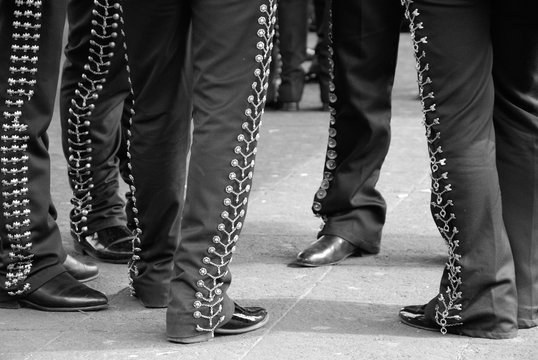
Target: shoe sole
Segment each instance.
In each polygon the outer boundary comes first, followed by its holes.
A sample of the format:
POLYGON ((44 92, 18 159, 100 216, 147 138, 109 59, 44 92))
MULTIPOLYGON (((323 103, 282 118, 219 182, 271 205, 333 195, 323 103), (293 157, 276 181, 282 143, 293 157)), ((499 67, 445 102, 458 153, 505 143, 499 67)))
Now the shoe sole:
POLYGON ((400 320, 403 324, 419 329, 434 332, 438 332, 440 331, 440 327, 436 328, 431 327, 423 326, 412 321, 411 318, 401 314, 399 314, 400 320))
POLYGON ((363 255, 359 252, 357 252, 346 256, 337 261, 331 263, 323 264, 316 264, 304 262, 297 260, 292 264, 302 267, 313 267, 332 266, 337 265, 341 263, 347 259, 351 257, 360 257, 363 255))
POLYGON ((263 320, 249 327, 244 328, 240 329, 226 329, 218 328, 214 331, 216 335, 234 335, 241 334, 253 331, 258 329, 266 325, 269 319, 269 315, 267 315, 263 320))
POLYGON ((92 276, 87 278, 80 279, 74 278, 78 281, 82 283, 88 282, 94 280, 99 277, 99 274, 96 274, 92 276))
POLYGON ((89 306, 85 307, 61 308, 54 308, 42 306, 23 299, 17 300, 21 307, 25 307, 43 311, 54 312, 66 312, 89 311, 95 311, 107 309, 109 306, 108 304, 89 306))
POLYGON ((170 342, 182 344, 192 344, 211 341, 213 337, 209 335, 200 335, 198 336, 183 338, 167 337, 167 340, 170 342))

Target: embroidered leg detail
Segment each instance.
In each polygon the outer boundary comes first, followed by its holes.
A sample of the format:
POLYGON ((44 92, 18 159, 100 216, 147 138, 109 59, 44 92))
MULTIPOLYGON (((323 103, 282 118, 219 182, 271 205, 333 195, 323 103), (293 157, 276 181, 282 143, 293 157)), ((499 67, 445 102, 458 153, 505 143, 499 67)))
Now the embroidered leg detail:
POLYGON ((79 242, 87 230, 87 216, 92 210, 92 196, 91 192, 94 187, 92 173, 92 159, 91 116, 100 93, 105 85, 111 62, 115 55, 117 32, 120 16, 119 10, 120 6, 118 2, 112 3, 107 0, 93 0, 94 6, 88 59, 73 97, 70 101, 71 105, 69 111, 68 128, 67 132, 68 136, 69 151, 68 166, 69 178, 73 185, 73 196, 71 200, 73 207, 71 219, 71 231, 79 242))
POLYGON ((312 206, 312 209, 315 215, 321 217, 323 222, 327 221, 321 214, 322 206, 321 201, 327 196, 327 192, 334 177, 334 171, 338 165, 336 160, 338 155, 335 149, 337 145, 336 139, 335 139, 337 132, 334 126, 335 124, 335 110, 333 106, 337 99, 335 92, 334 77, 334 51, 332 46, 333 40, 333 29, 332 0, 328 0, 332 3, 329 5, 330 9, 328 19, 329 23, 327 36, 329 41, 328 49, 329 55, 329 74, 330 78, 329 83, 329 105, 330 117, 328 135, 328 140, 324 173, 323 179, 319 188, 315 195, 315 199, 312 206))
POLYGON ((15 296, 21 295, 30 290, 30 285, 26 281, 32 267, 32 248, 30 226, 30 214, 28 194, 28 162, 29 158, 26 154, 29 139, 28 126, 21 121, 23 114, 21 108, 33 97, 36 80, 42 12, 41 11, 42 2, 31 0, 16 0, 14 14, 11 53, 9 71, 11 75, 8 79, 7 98, 5 102, 7 109, 2 115, 6 121, 2 125, 2 134, 0 140, 0 150, 1 154, 0 163, 2 199, 2 215, 11 249, 9 256, 5 285, 9 295, 15 296))
POLYGON ((129 266, 129 283, 132 290, 132 279, 131 274, 138 274, 135 262, 138 258, 140 229, 137 214, 134 180, 132 172, 130 148, 132 120, 134 113, 134 97, 129 68, 124 28, 123 9, 120 3, 107 0, 93 0, 94 5, 88 61, 84 66, 84 70, 77 88, 71 101, 68 133, 69 153, 68 169, 70 178, 73 184, 73 197, 71 201, 73 208, 71 219, 71 230, 74 236, 80 241, 82 236, 87 232, 87 216, 92 210, 92 191, 94 187, 92 173, 92 155, 91 122, 90 118, 98 100, 99 94, 104 88, 112 61, 116 54, 116 50, 119 45, 123 47, 126 71, 130 88, 130 95, 124 102, 125 106, 129 108, 129 115, 127 132, 127 153, 128 161, 127 168, 131 195, 131 212, 134 216, 130 223, 135 224, 133 246, 133 256, 129 266), (123 39, 121 44, 117 44, 118 38, 123 39))
POLYGON ((135 101, 134 90, 132 85, 131 74, 129 63, 129 58, 127 52, 127 47, 123 13, 123 9, 120 5, 119 10, 120 17, 119 20, 121 25, 120 30, 122 35, 126 69, 128 82, 130 91, 129 97, 125 100, 125 104, 129 109, 129 116, 125 130, 126 134, 127 173, 129 190, 131 194, 130 199, 130 214, 133 217, 127 220, 134 225, 132 247, 133 253, 132 258, 128 265, 128 275, 130 292, 132 296, 136 295, 133 285, 133 280, 139 273, 137 263, 140 259, 140 236, 142 232, 140 228, 140 222, 138 217, 138 213, 135 180, 133 175, 132 166, 131 146, 132 134, 133 118, 135 114, 135 101))
POLYGON ((254 58, 258 66, 254 72, 255 80, 252 84, 252 93, 248 98, 249 107, 245 111, 246 120, 242 125, 242 131, 237 137, 238 144, 233 151, 238 156, 231 161, 231 165, 234 170, 228 176, 230 183, 226 186, 225 191, 229 196, 224 199, 225 210, 221 212, 221 223, 217 226, 218 234, 212 238, 213 245, 207 249, 207 256, 201 260, 205 266, 199 269, 199 273, 202 277, 196 284, 199 290, 195 294, 196 299, 193 304, 195 310, 193 316, 197 319, 204 320, 196 325, 196 330, 200 332, 213 332, 224 320, 221 301, 223 301, 222 280, 228 273, 228 266, 231 261, 243 222, 254 166, 254 160, 264 106, 266 98, 276 17, 276 0, 269 0, 268 3, 260 6, 261 15, 258 19, 259 29, 256 33, 260 40, 255 44, 260 53, 254 58))
POLYGON ((435 321, 441 328, 441 333, 446 334, 449 326, 462 325, 460 313, 462 310, 460 285, 462 284, 460 260, 461 256, 458 252, 459 242, 457 238, 458 230, 453 224, 456 218, 455 214, 450 211, 455 206, 449 196, 452 189, 447 172, 442 169, 446 166, 447 159, 442 157, 443 150, 439 143, 441 134, 438 128, 441 120, 435 116, 436 108, 434 91, 426 92, 425 88, 433 82, 428 76, 430 64, 426 62, 426 52, 420 48, 429 41, 426 37, 417 38, 417 32, 424 28, 423 23, 418 21, 419 13, 418 8, 411 9, 414 2, 410 0, 401 0, 405 8, 405 16, 409 19, 411 36, 416 62, 417 73, 421 103, 423 111, 423 122, 425 126, 430 160, 432 187, 432 197, 431 208, 439 231, 447 243, 449 256, 446 265, 448 277, 448 285, 444 293, 438 294, 435 317, 435 321))

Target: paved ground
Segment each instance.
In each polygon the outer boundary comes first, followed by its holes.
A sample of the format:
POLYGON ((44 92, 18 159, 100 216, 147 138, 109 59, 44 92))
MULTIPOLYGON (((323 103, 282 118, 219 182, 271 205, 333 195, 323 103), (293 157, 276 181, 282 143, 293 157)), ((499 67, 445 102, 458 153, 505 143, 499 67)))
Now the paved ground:
MULTIPOLYGON (((105 292, 111 299, 110 310, 93 313, 51 313, 29 310, 0 310, 0 360, 157 359, 243 359, 254 360, 277 359, 374 359, 529 360, 538 358, 538 329, 522 331, 517 339, 496 341, 453 336, 411 329, 398 322, 397 311, 403 305, 425 302, 435 295, 446 255, 446 249, 429 216, 429 179, 424 135, 416 92, 415 74, 408 35, 403 35, 394 96, 393 136, 391 149, 382 172, 379 186, 388 201, 388 216, 380 255, 350 259, 340 266, 308 269, 287 267, 298 252, 313 240, 321 222, 310 213, 311 200, 320 183, 326 143, 328 115, 318 111, 318 90, 314 84, 307 85, 302 111, 295 113, 266 112, 258 153, 257 170, 247 220, 232 268, 234 279, 231 296, 246 305, 258 304, 267 307, 271 315, 270 324, 258 331, 238 336, 218 337, 208 344, 178 345, 167 342, 164 335, 164 310, 146 309, 128 295, 126 269, 123 265, 101 264, 101 277, 89 285, 105 292)), ((53 197, 59 209, 59 221, 66 248, 75 255, 68 233, 69 194, 65 166, 60 150, 58 120, 56 116, 51 132, 51 150, 53 157, 53 197)))

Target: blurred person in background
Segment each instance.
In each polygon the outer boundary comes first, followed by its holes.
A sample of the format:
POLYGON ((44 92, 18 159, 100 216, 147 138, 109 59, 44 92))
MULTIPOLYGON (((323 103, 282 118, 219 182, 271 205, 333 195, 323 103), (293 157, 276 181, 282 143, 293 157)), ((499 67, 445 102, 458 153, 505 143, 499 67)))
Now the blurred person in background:
POLYGON ((306 59, 307 33, 307 10, 308 0, 278 0, 277 29, 277 35, 275 41, 275 45, 272 56, 274 60, 272 64, 273 69, 269 83, 267 108, 284 111, 296 111, 300 109, 300 102, 302 98, 305 83, 304 72, 302 65, 306 59))

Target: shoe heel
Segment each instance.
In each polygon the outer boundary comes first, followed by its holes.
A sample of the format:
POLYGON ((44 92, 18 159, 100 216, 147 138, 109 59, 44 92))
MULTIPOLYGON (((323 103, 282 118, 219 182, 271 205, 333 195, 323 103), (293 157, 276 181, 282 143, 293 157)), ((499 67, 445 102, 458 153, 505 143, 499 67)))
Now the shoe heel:
POLYGON ((7 309, 17 309, 21 308, 21 307, 20 303, 16 300, 10 300, 6 301, 1 301, 0 304, 0 308, 7 309))

